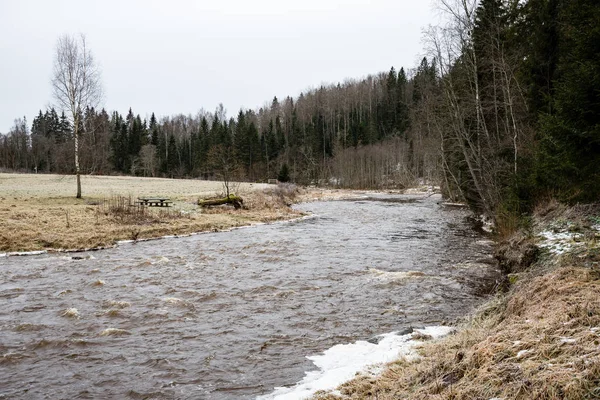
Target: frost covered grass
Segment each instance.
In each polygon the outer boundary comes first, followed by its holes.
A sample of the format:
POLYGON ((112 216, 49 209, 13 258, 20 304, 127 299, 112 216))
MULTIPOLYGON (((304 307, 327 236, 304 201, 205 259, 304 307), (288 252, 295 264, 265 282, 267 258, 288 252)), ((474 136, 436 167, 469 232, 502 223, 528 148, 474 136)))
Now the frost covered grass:
POLYGON ((239 184, 239 194, 246 199, 247 207, 241 210, 233 210, 227 207, 219 207, 208 210, 197 208, 197 199, 218 195, 222 190, 222 182, 131 177, 82 176, 83 199, 75 199, 75 176, 36 174, 12 174, 0 173, 0 253, 40 251, 47 249, 87 249, 114 246, 118 241, 154 238, 170 235, 184 235, 196 232, 221 230, 261 222, 267 222, 292 218, 300 215, 288 206, 291 202, 305 200, 300 189, 289 186, 280 189, 276 186, 263 184, 239 184), (167 210, 156 207, 146 209, 142 219, 131 213, 120 214, 111 211, 117 199, 123 209, 122 199, 135 199, 141 196, 168 196, 175 204, 167 210))
POLYGON ((436 342, 423 344, 418 350, 420 358, 404 358, 390 363, 379 376, 362 373, 332 391, 318 393, 314 398, 322 400, 353 399, 583 399, 600 398, 600 285, 600 233, 596 228, 596 221, 600 215, 600 205, 566 207, 556 203, 544 206, 534 219, 534 231, 529 234, 542 248, 538 261, 530 267, 512 274, 507 292, 498 294, 465 322, 456 333, 436 342), (547 243, 564 241, 560 251, 547 243))
POLYGON ((584 245, 580 242, 584 235, 576 232, 562 232, 544 231, 539 233, 541 240, 539 244, 539 247, 547 249, 551 252, 557 254, 563 254, 569 251, 574 247, 584 245))

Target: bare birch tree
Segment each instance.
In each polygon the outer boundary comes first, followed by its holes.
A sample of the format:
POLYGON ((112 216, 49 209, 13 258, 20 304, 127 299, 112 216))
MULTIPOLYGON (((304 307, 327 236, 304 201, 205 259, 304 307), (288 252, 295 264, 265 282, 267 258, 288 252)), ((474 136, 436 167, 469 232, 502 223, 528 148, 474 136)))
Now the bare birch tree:
POLYGON ((87 44, 85 36, 81 33, 78 37, 65 34, 58 39, 56 47, 52 82, 53 92, 58 108, 67 112, 73 128, 75 165, 77 184, 77 198, 81 198, 81 188, 79 154, 79 136, 83 123, 82 119, 83 111, 86 107, 97 107, 102 97, 102 91, 100 70, 87 44))

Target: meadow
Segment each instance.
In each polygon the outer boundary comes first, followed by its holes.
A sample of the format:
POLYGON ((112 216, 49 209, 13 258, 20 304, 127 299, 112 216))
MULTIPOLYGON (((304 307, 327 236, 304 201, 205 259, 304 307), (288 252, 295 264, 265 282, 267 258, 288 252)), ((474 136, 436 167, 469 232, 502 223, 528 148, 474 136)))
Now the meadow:
POLYGON ((77 250, 111 246, 121 240, 136 240, 160 237, 166 235, 183 235, 195 232, 222 230, 255 223, 275 221, 297 217, 301 214, 288 207, 305 191, 289 185, 273 185, 254 183, 237 183, 233 185, 236 192, 244 198, 244 207, 238 211, 228 206, 210 208, 197 207, 198 199, 217 197, 223 193, 222 182, 212 181, 115 176, 81 176, 83 198, 75 199, 76 187, 75 176, 43 174, 28 174, 0 173, 0 252, 17 252, 47 250, 77 250), (155 196, 168 197, 173 201, 173 207, 132 207, 138 197, 151 197, 155 196))

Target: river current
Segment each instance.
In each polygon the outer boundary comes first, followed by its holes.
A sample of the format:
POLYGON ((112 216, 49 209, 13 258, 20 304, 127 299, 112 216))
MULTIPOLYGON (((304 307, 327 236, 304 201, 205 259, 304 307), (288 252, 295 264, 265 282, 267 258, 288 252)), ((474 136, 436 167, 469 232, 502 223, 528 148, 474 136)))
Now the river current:
POLYGON ((351 201, 314 202, 297 206, 312 216, 291 222, 255 226, 231 231, 126 244, 110 249, 87 253, 53 254, 0 258, 0 398, 103 398, 250 399, 272 392, 274 387, 295 385, 313 365, 305 356, 317 354, 337 344, 351 342, 410 327, 451 324, 481 302, 497 277, 489 243, 470 228, 465 210, 445 208, 439 196, 374 195, 351 201))

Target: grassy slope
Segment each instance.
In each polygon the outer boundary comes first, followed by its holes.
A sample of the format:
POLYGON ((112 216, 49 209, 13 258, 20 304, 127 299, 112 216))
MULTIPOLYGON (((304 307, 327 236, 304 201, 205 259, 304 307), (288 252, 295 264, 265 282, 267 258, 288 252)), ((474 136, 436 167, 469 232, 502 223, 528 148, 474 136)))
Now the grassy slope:
POLYGON ((543 249, 537 263, 525 270, 509 276, 512 284, 507 292, 499 295, 487 304, 455 334, 441 341, 427 344, 420 349, 421 358, 412 362, 401 360, 392 364, 378 377, 360 376, 340 388, 341 395, 323 394, 315 397, 322 399, 533 399, 585 399, 600 398, 600 237, 599 229, 600 207, 584 207, 568 208, 553 204, 537 214, 533 235, 524 240, 540 241, 539 232, 548 230, 572 235, 577 232, 576 242, 567 238, 561 247, 569 250, 561 255, 543 249))

